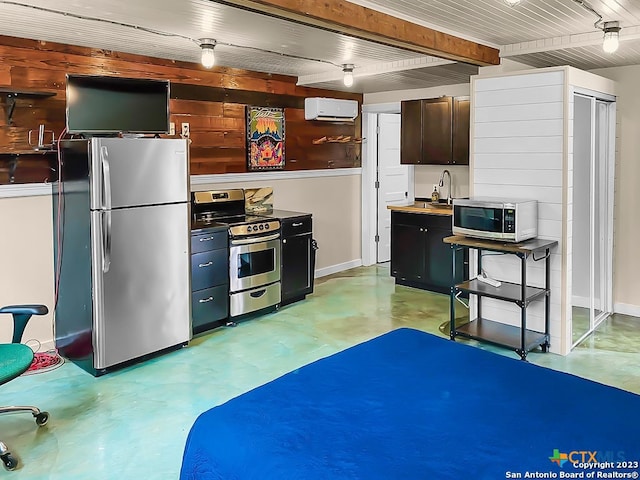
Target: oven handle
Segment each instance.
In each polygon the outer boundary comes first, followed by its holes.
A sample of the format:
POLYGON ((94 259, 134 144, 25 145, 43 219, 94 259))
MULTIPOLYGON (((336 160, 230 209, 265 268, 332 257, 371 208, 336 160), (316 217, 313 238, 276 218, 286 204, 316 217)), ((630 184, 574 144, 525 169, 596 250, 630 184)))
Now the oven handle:
POLYGON ((276 233, 268 236, 257 237, 245 239, 237 239, 231 240, 231 245, 243 245, 259 243, 267 241, 274 240, 280 238, 280 234, 276 233))

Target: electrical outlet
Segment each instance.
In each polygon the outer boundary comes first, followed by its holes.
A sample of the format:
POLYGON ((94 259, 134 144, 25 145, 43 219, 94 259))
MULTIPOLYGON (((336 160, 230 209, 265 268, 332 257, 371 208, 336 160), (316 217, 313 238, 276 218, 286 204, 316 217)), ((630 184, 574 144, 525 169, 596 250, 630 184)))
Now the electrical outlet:
POLYGON ((183 138, 189 138, 190 134, 189 123, 182 123, 181 126, 182 132, 181 134, 183 138))
POLYGON ((169 129, 169 135, 170 135, 174 136, 176 133, 175 128, 175 124, 174 122, 170 122, 169 129))
POLYGON ((433 190, 438 191, 439 185, 437 184, 433 184, 433 190))

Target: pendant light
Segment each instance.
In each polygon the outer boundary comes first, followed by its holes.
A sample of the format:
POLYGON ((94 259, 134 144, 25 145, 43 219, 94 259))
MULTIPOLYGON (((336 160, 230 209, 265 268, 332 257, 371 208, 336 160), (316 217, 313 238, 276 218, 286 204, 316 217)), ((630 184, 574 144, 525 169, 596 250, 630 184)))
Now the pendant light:
POLYGON ((350 87, 352 86, 354 81, 353 74, 354 65, 352 64, 344 64, 343 67, 343 74, 344 72, 343 82, 346 87, 350 87))
POLYGON ((209 69, 213 67, 215 63, 215 59, 214 48, 216 44, 216 40, 210 39, 200 39, 201 55, 201 62, 202 66, 209 69))
POLYGON ((521 0, 504 0, 505 3, 510 6, 513 7, 519 4, 521 0))
POLYGON ((619 43, 619 33, 621 29, 618 21, 610 21, 608 22, 604 22, 603 29, 604 34, 603 41, 603 51, 607 53, 614 53, 618 49, 619 43))

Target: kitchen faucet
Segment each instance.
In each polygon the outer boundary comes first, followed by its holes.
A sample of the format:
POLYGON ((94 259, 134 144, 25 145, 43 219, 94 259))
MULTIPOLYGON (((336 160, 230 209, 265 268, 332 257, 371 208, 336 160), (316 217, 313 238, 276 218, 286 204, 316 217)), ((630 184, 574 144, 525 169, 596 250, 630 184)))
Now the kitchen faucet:
POLYGON ((447 200, 447 205, 449 205, 452 203, 451 192, 451 175, 450 173, 446 168, 442 173, 440 177, 439 183, 439 187, 444 187, 444 177, 446 173, 448 176, 448 188, 446 200, 447 200))

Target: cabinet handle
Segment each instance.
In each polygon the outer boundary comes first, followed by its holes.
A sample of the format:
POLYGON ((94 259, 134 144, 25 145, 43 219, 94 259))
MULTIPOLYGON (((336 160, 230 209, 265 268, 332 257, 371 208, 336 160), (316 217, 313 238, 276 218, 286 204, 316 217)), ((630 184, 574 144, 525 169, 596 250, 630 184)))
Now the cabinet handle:
POLYGON ((205 299, 201 299, 200 298, 199 303, 207 303, 212 301, 215 299, 211 296, 205 299))
POLYGON ((303 223, 301 222, 297 223, 292 223, 292 227, 298 227, 303 225, 303 223))
POLYGON ((213 236, 205 238, 200 238, 199 240, 200 242, 211 241, 215 239, 215 237, 213 236))
POLYGON ((286 244, 287 242, 286 238, 285 240, 284 238, 282 241, 283 244, 286 244))
POLYGON ((209 262, 201 264, 198 265, 199 269, 200 268, 208 267, 213 265, 213 261, 209 261, 209 262))

